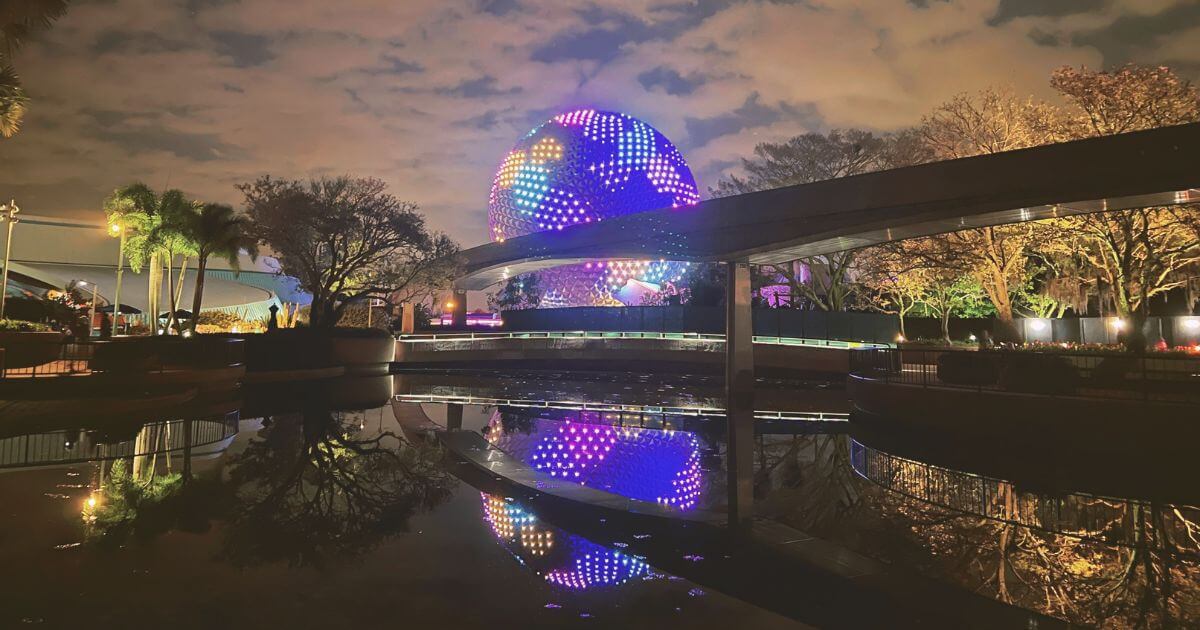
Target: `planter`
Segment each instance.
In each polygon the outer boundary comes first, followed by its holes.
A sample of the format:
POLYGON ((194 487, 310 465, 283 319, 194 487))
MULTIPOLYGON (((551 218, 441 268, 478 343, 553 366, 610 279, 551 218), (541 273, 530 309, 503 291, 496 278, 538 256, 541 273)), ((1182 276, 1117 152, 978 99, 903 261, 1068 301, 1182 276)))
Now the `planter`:
POLYGON ((3 365, 4 369, 21 368, 26 368, 44 364, 58 359, 62 351, 65 336, 59 332, 0 332, 0 346, 3 350, 3 365))
POLYGON ((1000 378, 1000 387, 1006 391, 1043 394, 1069 394, 1074 392, 1080 381, 1078 369, 1064 356, 1031 353, 1027 355, 1015 354, 1007 356, 1000 378))
POLYGON ((937 380, 950 384, 979 386, 995 384, 1000 376, 1000 357, 989 353, 967 352, 947 352, 937 354, 937 380))

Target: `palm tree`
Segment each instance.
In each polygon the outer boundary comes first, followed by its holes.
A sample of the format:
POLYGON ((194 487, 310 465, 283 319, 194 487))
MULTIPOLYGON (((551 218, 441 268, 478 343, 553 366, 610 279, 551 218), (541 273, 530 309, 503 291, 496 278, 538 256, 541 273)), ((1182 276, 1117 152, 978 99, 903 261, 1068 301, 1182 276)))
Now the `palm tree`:
POLYGON ((162 289, 162 272, 165 263, 170 306, 168 331, 176 326, 175 313, 182 289, 183 272, 186 267, 187 257, 197 253, 195 245, 189 235, 189 228, 197 211, 195 202, 188 200, 181 191, 173 189, 157 194, 143 183, 135 183, 116 190, 103 204, 109 223, 122 225, 129 231, 122 254, 126 257, 133 272, 140 273, 144 267, 149 271, 148 304, 152 317, 157 317, 162 289), (174 256, 182 256, 178 284, 172 277, 174 256))
POLYGON ((68 0, 0 0, 0 137, 9 138, 17 133, 29 100, 22 87, 18 76, 9 61, 20 46, 31 33, 47 28, 67 11, 68 0))
POLYGON ((211 203, 203 205, 192 217, 188 232, 191 239, 196 244, 197 274, 193 299, 191 328, 194 333, 201 309, 208 258, 214 255, 226 261, 235 271, 239 271, 239 252, 245 250, 253 261, 257 258, 257 241, 248 235, 249 227, 247 218, 237 214, 231 206, 211 203))
POLYGON ((22 118, 29 100, 20 84, 19 78, 11 66, 0 65, 0 137, 7 138, 11 137, 19 131, 22 118))

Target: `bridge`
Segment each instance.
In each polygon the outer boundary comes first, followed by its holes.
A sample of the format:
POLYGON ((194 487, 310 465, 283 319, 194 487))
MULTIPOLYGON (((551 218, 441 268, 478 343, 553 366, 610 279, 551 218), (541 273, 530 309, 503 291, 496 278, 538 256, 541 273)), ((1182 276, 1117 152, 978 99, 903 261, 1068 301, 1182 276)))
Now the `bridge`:
MULTIPOLYGON (((455 291, 480 290, 522 273, 592 260, 660 260, 727 263, 725 378, 729 435, 730 523, 748 526, 752 507, 752 454, 754 415, 750 264, 769 264, 904 239, 973 228, 1104 211, 1200 202, 1200 123, 1183 125, 939 162, 705 201, 690 207, 653 210, 551 232, 534 233, 465 250, 465 273, 456 281, 455 291)), ((455 300, 454 322, 465 322, 465 294, 455 300)))

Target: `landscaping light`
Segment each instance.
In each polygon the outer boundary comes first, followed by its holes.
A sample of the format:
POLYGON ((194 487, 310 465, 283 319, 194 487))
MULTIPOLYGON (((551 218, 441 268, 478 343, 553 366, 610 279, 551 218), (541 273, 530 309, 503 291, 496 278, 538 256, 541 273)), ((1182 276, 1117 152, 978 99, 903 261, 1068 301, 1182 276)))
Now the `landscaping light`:
POLYGON ((445 308, 449 309, 453 309, 455 307, 455 303, 453 301, 449 301, 445 303, 445 308))
POLYGON ((187 338, 191 337, 192 334, 190 330, 184 330, 181 334, 182 337, 187 338))
POLYGON ((1200 329, 1200 319, 1196 318, 1188 318, 1183 320, 1183 325, 1185 329, 1191 330, 1195 330, 1200 329))
POLYGON ((896 342, 901 343, 905 342, 906 340, 903 334, 898 334, 896 337, 896 342))
POLYGON ((1030 327, 1036 332, 1041 332, 1046 329, 1047 323, 1040 319, 1035 319, 1030 321, 1030 327))
POLYGON ((94 496, 90 496, 86 501, 87 507, 89 508, 93 508, 96 506, 97 502, 94 496))
POLYGON ((1125 321, 1120 318, 1115 318, 1113 322, 1112 321, 1112 326, 1114 329, 1119 331, 1123 329, 1125 325, 1125 321))
POLYGON ((120 234, 122 230, 121 225, 114 223, 109 225, 109 231, 111 235, 115 236, 120 234))
POLYGON ((968 341, 972 342, 976 342, 977 341, 977 337, 973 333, 968 335, 968 341))

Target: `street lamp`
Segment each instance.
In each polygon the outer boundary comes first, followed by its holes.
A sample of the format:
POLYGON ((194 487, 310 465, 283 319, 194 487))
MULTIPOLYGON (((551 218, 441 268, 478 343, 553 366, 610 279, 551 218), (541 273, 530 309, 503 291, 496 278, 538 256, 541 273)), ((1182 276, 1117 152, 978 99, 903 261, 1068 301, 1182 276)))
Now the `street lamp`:
MULTIPOLYGON (((92 287, 92 295, 90 311, 88 323, 88 331, 87 335, 90 339, 95 320, 96 308, 98 285, 95 283, 90 283, 92 287)), ((87 281, 79 281, 79 284, 86 287, 89 283, 87 281)))
POLYGON ((7 222, 7 234, 2 275, 0 275, 0 319, 4 318, 9 269, 9 262, 10 258, 13 227, 19 220, 16 216, 20 210, 13 199, 7 204, 0 204, 0 222, 7 222))
POLYGON ((109 227, 109 232, 111 236, 120 236, 118 255, 118 264, 114 297, 113 315, 111 325, 111 334, 115 336, 118 330, 118 321, 120 306, 120 298, 123 274, 123 255, 128 227, 119 223, 113 222, 109 227))

